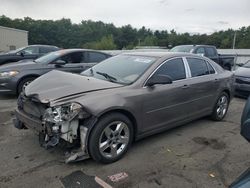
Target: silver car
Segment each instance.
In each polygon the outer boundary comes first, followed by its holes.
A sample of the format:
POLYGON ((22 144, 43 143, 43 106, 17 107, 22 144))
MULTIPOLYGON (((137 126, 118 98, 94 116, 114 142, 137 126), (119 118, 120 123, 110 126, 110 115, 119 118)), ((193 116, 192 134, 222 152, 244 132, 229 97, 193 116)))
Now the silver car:
POLYGON ((185 124, 191 121, 208 115, 218 121, 223 119, 227 112, 230 101, 233 95, 233 86, 234 78, 232 73, 223 69, 210 59, 191 54, 181 53, 138 52, 122 54, 108 59, 85 71, 80 75, 58 71, 52 71, 40 77, 27 86, 24 93, 20 95, 16 112, 15 126, 20 129, 29 128, 38 132, 41 145, 47 148, 54 147, 64 141, 73 147, 80 146, 66 157, 66 163, 91 157, 98 162, 109 163, 119 160, 129 148, 132 142, 147 136, 164 131, 171 128, 185 124))

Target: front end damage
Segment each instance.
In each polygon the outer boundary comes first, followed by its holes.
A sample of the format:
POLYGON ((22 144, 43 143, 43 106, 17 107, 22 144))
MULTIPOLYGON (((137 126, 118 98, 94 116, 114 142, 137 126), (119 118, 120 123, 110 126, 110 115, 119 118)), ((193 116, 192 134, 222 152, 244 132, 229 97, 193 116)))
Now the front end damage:
POLYGON ((88 135, 90 131, 96 120, 97 119, 86 112, 81 104, 73 102, 68 103, 59 105, 52 106, 48 103, 43 103, 36 99, 31 97, 27 97, 20 95, 18 99, 18 107, 15 112, 16 116, 14 120, 15 127, 20 129, 27 128, 35 130, 39 135, 39 141, 42 146, 47 149, 52 148, 63 142, 72 148, 71 152, 67 153, 65 161, 67 163, 75 161, 83 160, 89 158, 87 146, 88 135))

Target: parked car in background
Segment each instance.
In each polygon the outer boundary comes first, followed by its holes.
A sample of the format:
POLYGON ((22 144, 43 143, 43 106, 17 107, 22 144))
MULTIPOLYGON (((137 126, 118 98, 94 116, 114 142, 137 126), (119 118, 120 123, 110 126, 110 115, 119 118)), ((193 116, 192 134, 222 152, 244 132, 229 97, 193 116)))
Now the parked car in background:
POLYGON ((85 71, 80 75, 57 71, 51 71, 32 82, 19 97, 16 112, 15 126, 20 129, 29 128, 39 132, 41 145, 47 148, 55 146, 63 140, 73 147, 81 145, 78 150, 69 155, 65 162, 85 159, 90 156, 97 161, 105 163, 110 163, 118 160, 124 155, 133 141, 186 123, 199 118, 209 115, 215 120, 219 121, 223 119, 227 112, 230 100, 233 95, 233 73, 222 68, 210 59, 192 54, 183 53, 135 52, 114 56, 100 63, 85 71))
POLYGON ((50 52, 56 51, 60 49, 59 48, 55 46, 47 45, 31 45, 29 46, 20 48, 15 50, 0 54, 0 65, 6 64, 8 63, 15 62, 26 59, 36 59, 50 52))
POLYGON ((248 97, 250 93, 250 61, 248 62, 237 69, 235 71, 235 95, 243 97, 248 97))
MULTIPOLYGON (((6 92, 11 93, 17 94, 21 93, 28 84, 35 79, 40 76, 54 69, 64 71, 75 73, 80 73, 84 70, 89 68, 103 60, 111 56, 108 54, 96 51, 80 49, 67 49, 65 50, 61 50, 50 53, 39 58, 35 60, 31 60, 19 63, 14 63, 7 65, 0 66, 0 93, 6 92)), ((47 80, 48 84, 51 80, 47 80)), ((56 78, 50 78, 53 79, 58 79, 56 78)))
POLYGON ((249 97, 245 105, 244 109, 242 113, 241 120, 241 134, 249 143, 250 141, 250 99, 249 97))
POLYGON ((234 65, 235 56, 224 55, 218 54, 216 47, 211 45, 179 45, 181 46, 176 46, 169 51, 174 52, 184 52, 196 54, 207 57, 214 61, 220 65, 225 69, 227 70, 231 70, 234 65))
MULTIPOLYGON (((250 99, 249 97, 245 105, 241 118, 241 134, 249 143, 250 141, 250 99)), ((230 188, 249 188, 250 186, 250 169, 248 166, 248 169, 241 174, 229 187, 230 188)))

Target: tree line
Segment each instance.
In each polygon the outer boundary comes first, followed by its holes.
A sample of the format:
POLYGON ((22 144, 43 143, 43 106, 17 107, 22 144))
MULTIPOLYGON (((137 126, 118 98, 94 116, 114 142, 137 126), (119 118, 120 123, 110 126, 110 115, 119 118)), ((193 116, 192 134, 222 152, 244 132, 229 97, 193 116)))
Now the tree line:
POLYGON ((137 46, 159 46, 169 48, 177 45, 188 44, 207 44, 214 45, 218 48, 232 48, 234 37, 236 33, 235 48, 250 48, 250 26, 237 29, 239 30, 227 29, 229 30, 215 32, 209 35, 207 34, 200 34, 178 33, 173 30, 169 31, 165 30, 153 30, 143 27, 138 29, 134 28, 130 25, 126 25, 121 27, 117 27, 113 24, 108 23, 104 23, 100 21, 83 20, 78 24, 72 23, 70 19, 50 20, 35 20, 29 17, 26 17, 22 19, 12 19, 3 15, 0 18, 0 26, 8 27, 25 30, 29 32, 28 39, 30 44, 48 44, 55 45, 62 48, 86 48, 107 50, 122 49, 132 49, 137 46))

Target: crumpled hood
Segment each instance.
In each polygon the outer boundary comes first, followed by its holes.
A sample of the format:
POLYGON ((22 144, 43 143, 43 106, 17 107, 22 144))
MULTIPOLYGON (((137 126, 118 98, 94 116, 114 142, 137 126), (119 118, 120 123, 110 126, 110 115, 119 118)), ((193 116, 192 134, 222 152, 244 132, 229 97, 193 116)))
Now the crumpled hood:
POLYGON ((33 96, 34 97, 44 103, 46 103, 66 97, 84 93, 113 88, 121 87, 122 85, 98 79, 92 77, 88 77, 71 73, 54 70, 38 78, 26 87, 25 91, 25 95, 29 97, 33 96))
POLYGON ((250 68, 241 67, 239 68, 235 71, 235 75, 238 76, 246 77, 250 77, 250 68))

